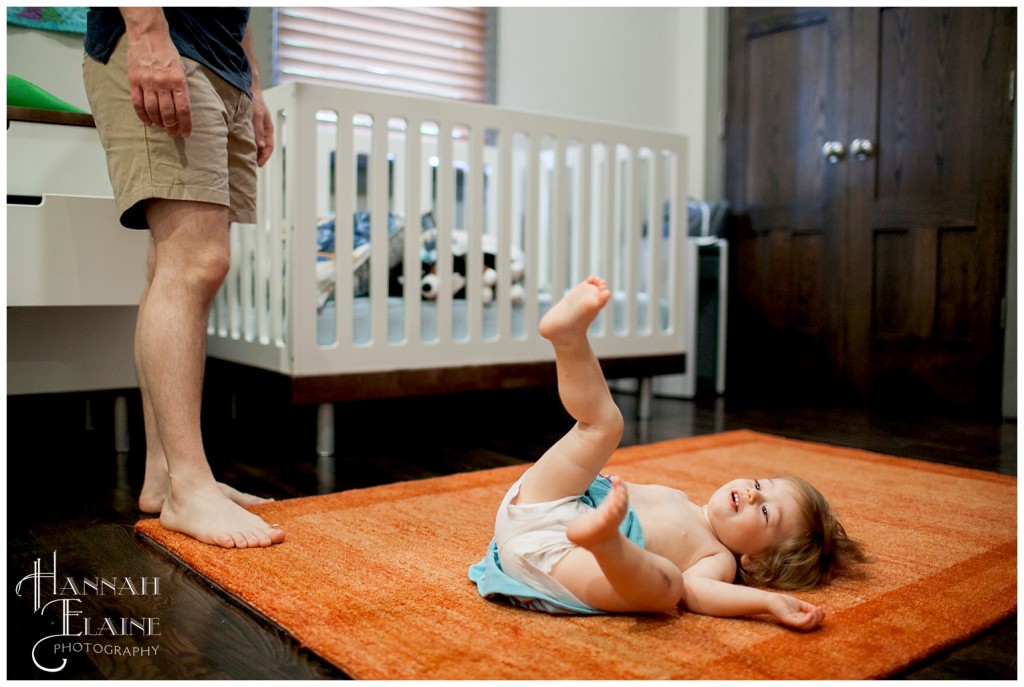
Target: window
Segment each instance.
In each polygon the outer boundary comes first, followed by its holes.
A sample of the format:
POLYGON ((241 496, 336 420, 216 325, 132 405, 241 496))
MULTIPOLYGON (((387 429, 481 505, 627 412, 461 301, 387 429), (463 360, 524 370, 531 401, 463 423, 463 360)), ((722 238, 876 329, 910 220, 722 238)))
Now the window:
POLYGON ((381 88, 479 102, 493 102, 493 8, 467 7, 432 8, 426 7, 305 8, 281 7, 275 11, 275 84, 300 81, 381 88))

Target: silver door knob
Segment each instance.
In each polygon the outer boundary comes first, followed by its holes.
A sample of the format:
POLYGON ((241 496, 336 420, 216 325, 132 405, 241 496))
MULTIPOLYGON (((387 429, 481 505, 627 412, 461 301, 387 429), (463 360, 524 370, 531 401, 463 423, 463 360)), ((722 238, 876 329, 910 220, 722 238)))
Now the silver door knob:
POLYGON ((875 151, 873 144, 869 139, 858 139, 853 140, 850 145, 850 152, 860 161, 866 160, 872 157, 875 151))
POLYGON ((845 146, 839 141, 827 141, 822 148, 822 155, 827 159, 830 164, 836 164, 845 156, 846 152, 845 146))

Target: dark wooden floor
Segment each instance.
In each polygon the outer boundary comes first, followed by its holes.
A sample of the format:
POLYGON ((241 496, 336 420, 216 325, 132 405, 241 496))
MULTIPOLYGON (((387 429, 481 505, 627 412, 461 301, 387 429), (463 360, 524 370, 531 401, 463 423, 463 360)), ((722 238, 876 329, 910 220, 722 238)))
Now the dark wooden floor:
MULTIPOLYGON (((113 449, 112 395, 90 396, 8 397, 8 643, 7 678, 216 679, 334 678, 345 677, 255 615, 228 600, 191 573, 133 537, 132 526, 140 516, 135 503, 142 476, 143 448, 137 399, 130 396, 132 450, 119 456, 113 449), (55 606, 34 614, 29 582, 18 596, 14 588, 40 558, 45 573, 56 551, 59 578, 132 578, 137 588, 143 578, 160 578, 160 595, 87 595, 70 609, 81 613, 74 626, 91 617, 94 630, 106 618, 157 618, 159 636, 113 637, 109 628, 98 636, 64 640, 61 654, 46 637, 63 632, 55 606), (39 642, 35 657, 47 669, 67 663, 60 672, 46 673, 32 664, 33 646, 39 642)), ((218 477, 244 490, 280 499, 531 461, 570 425, 552 388, 338 405, 337 457, 318 460, 315 449, 313 408, 289 408, 264 398, 208 399, 204 421, 208 450, 218 477)), ((909 409, 880 413, 861 408, 746 402, 718 399, 695 401, 656 399, 651 421, 629 421, 623 443, 627 445, 742 428, 1016 475, 1016 423, 916 415, 909 409)), ((897 676, 916 679, 1017 678, 1017 633, 1015 616, 966 643, 935 655, 897 676)), ((615 394, 627 418, 634 417, 635 399, 627 394, 615 394)))

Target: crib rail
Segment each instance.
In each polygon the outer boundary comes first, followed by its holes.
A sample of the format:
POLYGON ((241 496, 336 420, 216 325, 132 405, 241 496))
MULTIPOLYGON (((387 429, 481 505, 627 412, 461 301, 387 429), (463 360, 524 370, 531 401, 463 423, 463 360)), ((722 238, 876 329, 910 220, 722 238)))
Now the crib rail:
POLYGON ((685 142, 684 136, 438 99, 302 84, 290 84, 267 90, 264 97, 275 119, 278 148, 260 174, 257 224, 231 226, 232 267, 210 313, 208 354, 294 376, 324 375, 534 362, 551 359, 551 347, 537 335, 536 325, 546 306, 589 273, 607 278, 616 298, 591 329, 592 346, 600 357, 634 357, 686 353, 693 339, 687 325, 685 142), (328 300, 334 311, 330 320, 318 306, 317 224, 324 216, 335 218, 335 276, 328 300), (352 218, 361 210, 369 213, 368 295, 357 295, 351 252, 355 239, 352 218), (426 311, 421 292, 424 216, 436 224, 436 295, 426 311), (484 270, 486 247, 494 254, 496 282, 489 294, 484 270), (453 263, 464 247, 465 295, 453 263), (399 240, 391 234, 391 217, 405 223, 399 240), (359 317, 368 318, 362 338, 354 334, 359 317), (395 287, 396 261, 401 266, 402 285, 395 287))

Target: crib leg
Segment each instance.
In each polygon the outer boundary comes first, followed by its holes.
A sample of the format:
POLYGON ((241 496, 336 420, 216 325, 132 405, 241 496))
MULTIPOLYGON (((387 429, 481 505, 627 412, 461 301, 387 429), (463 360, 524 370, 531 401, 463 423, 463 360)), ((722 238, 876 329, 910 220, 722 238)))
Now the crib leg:
POLYGON ((322 455, 318 455, 317 460, 317 488, 319 494, 328 494, 334 492, 336 483, 335 474, 335 460, 334 456, 322 455))
POLYGON ((649 376, 639 378, 638 391, 637 414, 637 419, 642 420, 649 420, 651 416, 651 409, 653 397, 653 391, 652 378, 649 376))
POLYGON ((332 403, 323 403, 318 406, 317 419, 317 452, 318 456, 325 457, 333 456, 335 451, 334 412, 334 407, 332 403))
POLYGON ((130 446, 128 424, 128 418, 127 399, 123 396, 117 396, 114 402, 114 439, 115 451, 119 454, 129 452, 130 446))

